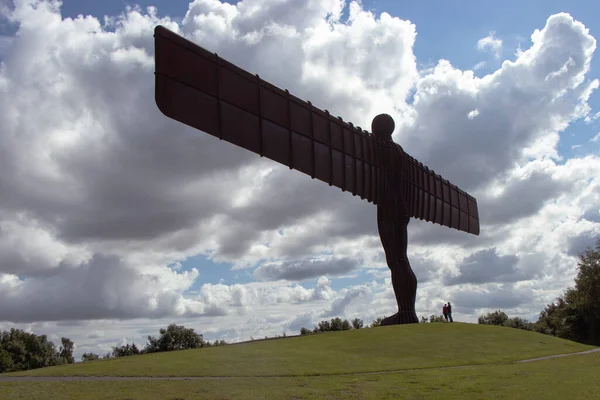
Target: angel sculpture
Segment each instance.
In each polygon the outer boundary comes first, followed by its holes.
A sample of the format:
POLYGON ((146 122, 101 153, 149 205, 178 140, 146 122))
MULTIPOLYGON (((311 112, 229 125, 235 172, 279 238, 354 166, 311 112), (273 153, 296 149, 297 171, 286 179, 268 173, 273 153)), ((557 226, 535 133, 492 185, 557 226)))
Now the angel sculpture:
POLYGON ((395 126, 392 116, 382 113, 373 119, 370 133, 306 102, 219 57, 161 26, 155 29, 155 100, 159 109, 165 116, 299 171, 376 205, 379 235, 384 249, 398 308, 397 313, 383 320, 382 325, 418 323, 415 307, 417 280, 407 257, 407 226, 412 217, 476 235, 480 234, 477 200, 412 157, 391 139, 395 126))

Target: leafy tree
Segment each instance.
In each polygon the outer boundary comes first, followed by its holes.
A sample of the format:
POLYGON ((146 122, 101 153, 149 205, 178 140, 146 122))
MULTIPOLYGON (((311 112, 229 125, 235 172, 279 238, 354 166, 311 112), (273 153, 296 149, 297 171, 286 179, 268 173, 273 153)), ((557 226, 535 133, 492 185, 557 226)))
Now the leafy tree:
POLYGON ((579 255, 578 272, 575 281, 575 286, 566 290, 563 295, 558 298, 556 303, 548 304, 541 313, 535 327, 537 331, 550 334, 567 339, 593 345, 600 345, 600 297, 597 293, 600 293, 600 238, 593 249, 589 248, 579 255))
POLYGON ((600 345, 600 239, 598 239, 594 250, 589 248, 582 253, 579 258, 578 269, 578 273, 575 279, 575 288, 566 290, 565 301, 573 306, 567 310, 575 312, 567 312, 567 321, 571 328, 573 339, 579 341, 590 344, 600 345))
POLYGON ((318 327, 314 328, 316 329, 316 332, 326 332, 331 331, 331 325, 329 321, 325 320, 318 323, 318 327))
POLYGON ((420 323, 428 323, 429 321, 426 317, 422 316, 420 320, 420 323))
POLYGON ((332 318, 330 322, 330 330, 333 331, 339 331, 344 330, 343 327, 343 321, 339 318, 335 317, 337 318, 332 318))
POLYGON ((114 347, 113 346, 112 355, 114 357, 123 357, 140 354, 140 350, 138 348, 135 344, 135 343, 130 344, 126 344, 122 346, 114 347))
POLYGON ((531 331, 535 329, 535 324, 527 320, 520 317, 512 317, 514 318, 510 318, 504 322, 503 326, 519 329, 527 330, 531 331))
POLYGON ((197 333, 191 328, 186 328, 181 325, 171 324, 165 329, 163 328, 159 330, 160 336, 156 338, 148 335, 148 342, 145 349, 148 352, 158 352, 180 350, 204 347, 205 343, 202 335, 197 333))
POLYGON ((309 335, 311 332, 312 331, 304 327, 303 326, 300 330, 300 334, 303 335, 309 335))
POLYGON ((14 371, 13 365, 14 366, 12 358, 10 353, 4 349, 0 347, 0 373, 14 371))
POLYGON ((500 310, 492 312, 478 318, 478 324, 484 324, 502 326, 507 322, 509 318, 507 314, 500 310))
POLYGON ((347 319, 345 319, 342 321, 341 330, 350 330, 352 329, 352 325, 350 323, 347 319))
MULTIPOLYGON (((47 335, 37 335, 13 328, 8 331, 0 332, 0 373, 5 372, 11 372, 28 370, 72 362, 69 358, 62 359, 57 352, 53 343, 47 339, 47 335)), ((72 343, 69 339, 63 338, 68 343, 73 347, 72 343)))
POLYGON ((82 362, 93 361, 98 360, 100 359, 99 355, 98 355, 94 353, 84 353, 81 358, 82 362))
POLYGON ((569 288, 554 303, 548 304, 542 312, 535 326, 536 331, 583 343, 594 345, 600 345, 600 297, 597 293, 600 293, 600 239, 597 240, 595 249, 589 248, 579 255, 578 269, 575 281, 575 287, 569 288))
POLYGON ((74 362, 73 352, 74 348, 74 344, 70 339, 63 337, 61 339, 62 346, 60 346, 59 351, 58 357, 65 363, 69 364, 74 362))
POLYGON ((314 333, 319 333, 333 331, 341 331, 355 329, 359 329, 363 327, 363 321, 358 318, 356 318, 351 322, 346 319, 342 320, 338 317, 330 319, 330 321, 324 320, 319 322, 317 326, 314 327, 312 331, 305 327, 300 328, 300 335, 308 335, 314 333))
POLYGON ((385 316, 381 317, 379 317, 373 321, 372 322, 370 326, 371 328, 381 326, 382 321, 387 317, 385 316))

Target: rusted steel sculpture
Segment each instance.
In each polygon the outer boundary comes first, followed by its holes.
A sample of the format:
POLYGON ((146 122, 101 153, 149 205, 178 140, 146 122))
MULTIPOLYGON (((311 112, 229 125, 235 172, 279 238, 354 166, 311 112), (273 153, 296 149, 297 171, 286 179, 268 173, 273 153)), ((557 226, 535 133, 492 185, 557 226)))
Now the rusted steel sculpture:
POLYGON ((476 235, 479 234, 478 206, 474 198, 438 175, 408 154, 391 139, 395 121, 387 114, 378 115, 372 122, 372 134, 312 105, 230 63, 161 26, 155 27, 155 100, 162 113, 170 118, 285 165, 377 205, 378 229, 386 257, 398 306, 398 313, 384 320, 383 325, 410 323, 418 323, 415 307, 417 280, 407 259, 407 228, 410 218, 417 218, 476 235))

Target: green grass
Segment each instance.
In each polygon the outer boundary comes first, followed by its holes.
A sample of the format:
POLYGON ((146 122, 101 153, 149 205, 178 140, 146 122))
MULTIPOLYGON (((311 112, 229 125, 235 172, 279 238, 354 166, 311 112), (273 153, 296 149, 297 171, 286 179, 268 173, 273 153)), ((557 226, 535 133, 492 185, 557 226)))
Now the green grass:
POLYGON ((520 364, 491 365, 450 369, 431 369, 370 375, 350 376, 234 378, 228 379, 211 378, 199 380, 165 381, 43 382, 0 382, 0 393, 3 400, 23 399, 66 400, 84 399, 95 400, 105 399, 138 400, 243 399, 247 400, 270 399, 284 400, 317 399, 341 400, 352 399, 421 399, 510 399, 519 400, 542 399, 546 400, 581 399, 596 399, 600 393, 600 353, 589 354, 520 364))
MULTIPOLYGON (((267 377, 306 376, 413 369, 482 364, 497 364, 555 354, 583 351, 592 347, 533 332, 501 327, 459 323, 438 323, 383 327, 332 333, 210 348, 175 352, 151 354, 48 368, 8 374, 10 376, 216 376, 250 377, 257 376, 267 377)), ((162 382, 151 385, 177 385, 180 383, 162 382)), ((194 382, 188 385, 206 385, 207 383, 194 382)), ((335 378, 331 382, 337 382, 340 378, 335 378)), ((151 384, 143 381, 140 385, 151 384)))

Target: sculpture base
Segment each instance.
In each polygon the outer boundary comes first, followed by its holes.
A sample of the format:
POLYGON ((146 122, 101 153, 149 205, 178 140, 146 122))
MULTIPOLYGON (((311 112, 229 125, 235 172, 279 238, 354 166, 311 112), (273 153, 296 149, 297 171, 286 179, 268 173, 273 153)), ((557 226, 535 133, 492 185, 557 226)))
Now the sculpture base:
POLYGON ((402 312, 399 312, 391 316, 387 317, 381 322, 381 326, 384 326, 400 324, 406 324, 419 323, 418 317, 414 311, 406 311, 402 312))

